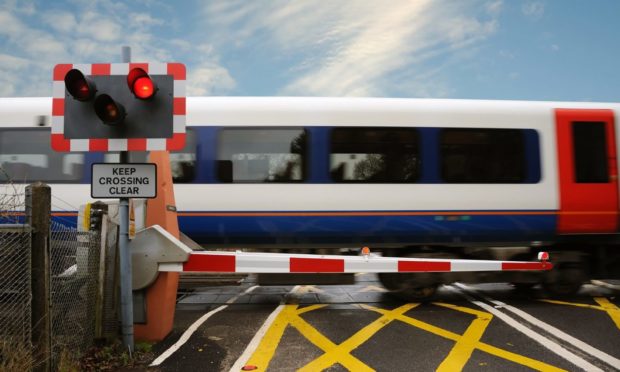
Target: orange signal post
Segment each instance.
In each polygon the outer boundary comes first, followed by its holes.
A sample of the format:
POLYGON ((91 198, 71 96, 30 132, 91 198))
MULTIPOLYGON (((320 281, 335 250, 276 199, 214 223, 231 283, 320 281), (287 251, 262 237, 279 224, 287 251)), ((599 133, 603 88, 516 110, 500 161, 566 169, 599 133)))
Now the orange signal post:
MULTIPOLYGON (((147 341, 162 341, 171 331, 173 326, 179 277, 179 273, 173 272, 160 272, 154 283, 146 289, 145 301, 146 305, 146 324, 134 324, 134 334, 136 340, 147 341)), ((169 156, 168 151, 151 151, 149 161, 157 165, 157 198, 147 200, 146 221, 146 226, 159 225, 178 239, 179 231, 169 156)))

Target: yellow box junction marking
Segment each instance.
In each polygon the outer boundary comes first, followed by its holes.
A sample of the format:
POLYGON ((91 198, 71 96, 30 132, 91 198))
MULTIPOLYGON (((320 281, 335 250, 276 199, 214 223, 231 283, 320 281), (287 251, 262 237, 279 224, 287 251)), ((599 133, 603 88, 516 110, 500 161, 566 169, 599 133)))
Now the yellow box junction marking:
MULTIPOLYGON (((265 371, 274 354, 287 326, 290 324, 291 313, 295 313, 297 311, 298 305, 286 305, 280 313, 266 333, 256 350, 246 363, 248 365, 253 365, 258 367, 257 371, 265 371)), ((303 309, 304 310, 309 311, 328 306, 326 305, 314 305, 303 309)))
MULTIPOLYGON (((393 321, 392 320, 420 304, 407 304, 388 312, 357 332, 352 336, 339 345, 336 345, 322 335, 319 339, 308 339, 320 348, 327 352, 298 371, 305 371, 312 372, 326 369, 337 363, 350 370, 355 371, 374 371, 369 367, 351 355, 350 353, 369 339, 380 330, 393 321)), ((304 329, 298 328, 301 334, 307 337, 304 329)), ((304 326, 315 329, 303 320, 304 326)))
POLYGON ((326 369, 336 364, 340 364, 349 370, 360 371, 372 371, 374 370, 352 355, 351 352, 367 341, 379 331, 395 320, 456 342, 451 351, 438 367, 438 371, 451 371, 463 369, 475 349, 485 352, 539 371, 563 371, 563 370, 539 361, 489 345, 479 341, 494 315, 489 313, 469 308, 443 303, 435 303, 435 305, 470 314, 476 317, 464 333, 460 335, 441 328, 404 315, 408 311, 420 305, 413 303, 404 305, 392 310, 383 309, 363 304, 359 307, 382 314, 380 317, 340 344, 335 344, 302 318, 302 314, 329 306, 324 304, 308 306, 300 309, 298 305, 286 305, 267 332, 254 353, 246 363, 258 367, 257 371, 266 371, 275 353, 287 326, 291 325, 302 335, 325 353, 301 368, 300 371, 317 371, 326 369))
POLYGON ((606 298, 604 297, 594 297, 594 299, 600 306, 587 304, 566 302, 562 301, 552 300, 542 300, 540 301, 554 304, 572 306, 592 309, 606 312, 615 324, 620 331, 620 309, 606 298))
POLYGON ((462 370, 476 347, 476 345, 480 340, 491 320, 493 315, 489 313, 481 311, 444 303, 434 303, 437 305, 470 314, 476 316, 465 332, 456 343, 448 355, 436 370, 448 372, 462 370))
MULTIPOLYGON (((564 371, 564 370, 536 360, 514 353, 504 350, 476 340, 472 349, 477 349, 504 359, 541 371, 564 371)), ((457 344, 453 347, 462 347, 458 342, 466 335, 460 335, 419 320, 406 316, 397 316, 397 319, 407 324, 447 339, 454 340, 457 344)), ((471 314, 478 310, 456 306, 450 306, 453 310, 462 311, 465 309, 471 314)), ((366 305, 362 305, 367 309, 381 313, 385 313, 385 310, 366 305)), ((473 341, 472 336, 476 334, 473 332, 469 334, 469 341, 473 341)), ((492 317, 492 314, 486 313, 488 317, 492 317)), ((451 357, 450 353, 446 359, 451 357)), ((480 311, 479 313, 485 313, 480 311)))

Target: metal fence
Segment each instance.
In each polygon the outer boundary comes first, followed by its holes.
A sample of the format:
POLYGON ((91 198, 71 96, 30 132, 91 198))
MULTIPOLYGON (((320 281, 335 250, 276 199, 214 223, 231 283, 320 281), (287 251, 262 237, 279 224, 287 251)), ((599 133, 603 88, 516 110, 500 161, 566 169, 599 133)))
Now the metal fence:
POLYGON ((98 292, 99 265, 100 259, 100 237, 98 232, 79 232, 75 229, 53 222, 51 226, 50 262, 51 276, 51 339, 52 365, 58 365, 60 357, 63 353, 78 357, 94 344, 95 337, 95 317, 98 292))
POLYGON ((73 227, 52 220, 48 213, 43 229, 33 222, 32 226, 14 223, 24 221, 24 211, 51 210, 50 206, 43 208, 33 203, 32 205, 12 207, 8 210, 0 204, 0 269, 0 371, 27 370, 44 364, 56 371, 64 355, 76 360, 93 345, 97 337, 107 337, 116 330, 115 293, 114 289, 116 225, 107 220, 105 225, 110 227, 105 234, 107 239, 103 253, 101 247, 101 228, 94 231, 79 231, 73 227), (49 228, 49 245, 37 237, 49 228), (40 257, 45 257, 43 268, 38 264, 40 257), (49 302, 41 302, 43 297, 49 298, 49 302))
POLYGON ((30 268, 31 264, 30 247, 30 227, 26 225, 11 224, 9 225, 0 225, 0 357, 14 348, 24 346, 28 347, 31 339, 31 281, 30 268))

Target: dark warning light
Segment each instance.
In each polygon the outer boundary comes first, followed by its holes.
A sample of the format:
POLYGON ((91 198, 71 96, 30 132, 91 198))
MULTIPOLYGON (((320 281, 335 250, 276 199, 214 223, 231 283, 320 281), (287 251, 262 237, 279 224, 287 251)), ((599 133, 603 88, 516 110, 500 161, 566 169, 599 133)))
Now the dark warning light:
POLYGON ((95 100, 94 105, 95 113, 104 124, 111 125, 115 126, 116 125, 122 124, 126 114, 124 107, 119 103, 115 101, 112 97, 106 94, 103 94, 98 96, 95 100))
POLYGON ((73 98, 79 101, 85 102, 93 98, 95 94, 96 90, 95 84, 90 79, 86 78, 80 70, 76 69, 71 69, 66 75, 64 80, 66 89, 73 98))
POLYGON ((136 67, 129 72, 127 76, 127 83, 129 88, 136 98, 140 99, 145 100, 152 98, 155 94, 157 90, 157 86, 150 76, 141 68, 136 67))

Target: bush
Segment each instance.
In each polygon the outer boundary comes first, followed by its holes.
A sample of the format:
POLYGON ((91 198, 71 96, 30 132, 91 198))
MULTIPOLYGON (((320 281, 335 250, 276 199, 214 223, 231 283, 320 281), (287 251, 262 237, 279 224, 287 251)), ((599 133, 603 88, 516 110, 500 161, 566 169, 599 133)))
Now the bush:
MULTIPOLYGON (((116 342, 111 345, 93 348, 80 360, 78 371, 115 371, 121 369, 133 369, 137 370, 146 369, 148 365, 153 358, 152 349, 152 344, 148 343, 136 343, 134 349, 134 353, 130 356, 128 352, 120 342, 116 342)), ((67 370, 67 372, 71 372, 74 370, 67 370)))
POLYGON ((0 371, 14 372, 19 372, 31 370, 35 365, 32 355, 32 350, 30 346, 22 342, 18 342, 5 339, 0 341, 0 371))

